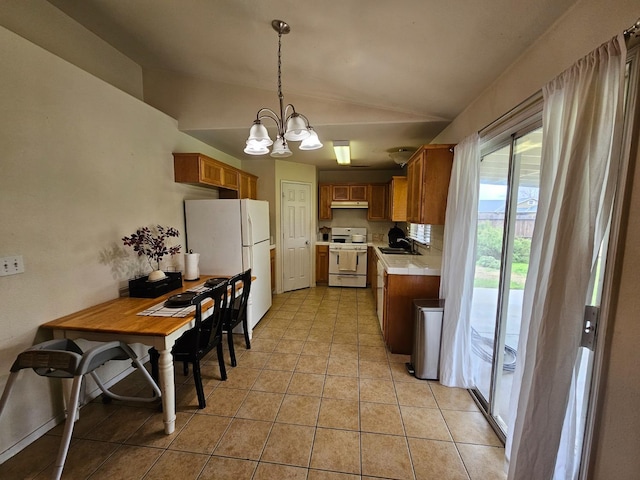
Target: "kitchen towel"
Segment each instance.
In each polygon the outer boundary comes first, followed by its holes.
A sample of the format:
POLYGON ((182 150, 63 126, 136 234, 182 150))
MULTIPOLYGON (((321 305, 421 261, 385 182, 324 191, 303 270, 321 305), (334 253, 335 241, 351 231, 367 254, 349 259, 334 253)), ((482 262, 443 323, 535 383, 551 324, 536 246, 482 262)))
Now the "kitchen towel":
POLYGON ((184 255, 185 272, 184 279, 188 281, 199 280, 199 266, 198 266, 200 254, 196 253, 189 253, 184 255))
POLYGON ((355 272, 357 269, 357 251, 341 251, 338 256, 338 265, 340 271, 351 271, 355 272))

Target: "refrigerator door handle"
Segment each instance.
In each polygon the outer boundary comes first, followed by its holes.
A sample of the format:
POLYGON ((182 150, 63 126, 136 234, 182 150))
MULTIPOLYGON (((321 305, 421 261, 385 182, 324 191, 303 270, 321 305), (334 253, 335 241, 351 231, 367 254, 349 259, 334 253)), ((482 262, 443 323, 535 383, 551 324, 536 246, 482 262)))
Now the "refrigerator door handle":
POLYGON ((248 235, 248 245, 252 245, 254 244, 253 239, 253 223, 250 215, 247 212, 248 235))

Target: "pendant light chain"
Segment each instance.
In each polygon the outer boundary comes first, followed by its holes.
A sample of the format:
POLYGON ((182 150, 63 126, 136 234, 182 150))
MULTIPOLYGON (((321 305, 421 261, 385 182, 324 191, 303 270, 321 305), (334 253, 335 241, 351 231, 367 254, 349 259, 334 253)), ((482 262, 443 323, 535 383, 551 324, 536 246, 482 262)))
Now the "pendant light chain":
POLYGON ((281 106, 281 115, 282 113, 282 109, 283 95, 282 91, 281 70, 281 42, 282 34, 283 33, 279 32, 278 37, 278 91, 278 95, 280 100, 281 106))
POLYGON ((280 112, 280 118, 281 125, 278 130, 282 132, 282 142, 286 147, 286 140, 284 137, 285 126, 284 124, 285 120, 284 113, 284 99, 282 91, 281 68, 281 49, 282 27, 278 33, 278 92, 280 112))

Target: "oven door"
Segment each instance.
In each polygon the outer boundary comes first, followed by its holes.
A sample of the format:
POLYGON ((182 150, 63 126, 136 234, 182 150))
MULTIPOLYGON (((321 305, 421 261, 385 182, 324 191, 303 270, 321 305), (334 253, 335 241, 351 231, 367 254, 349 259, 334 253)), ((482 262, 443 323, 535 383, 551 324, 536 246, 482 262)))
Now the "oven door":
POLYGON ((358 287, 366 287, 367 263, 367 250, 344 248, 346 247, 332 248, 330 245, 329 254, 329 286, 358 287), (353 263, 353 258, 348 257, 355 256, 355 266, 353 263))

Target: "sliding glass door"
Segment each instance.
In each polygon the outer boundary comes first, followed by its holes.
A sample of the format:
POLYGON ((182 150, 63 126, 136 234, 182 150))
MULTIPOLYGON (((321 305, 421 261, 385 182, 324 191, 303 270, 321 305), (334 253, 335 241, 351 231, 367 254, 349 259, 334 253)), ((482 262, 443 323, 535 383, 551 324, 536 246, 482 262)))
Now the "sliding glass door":
MULTIPOLYGON (((480 184, 478 209, 477 250, 471 316, 471 358, 474 369, 475 387, 472 392, 496 430, 504 438, 509 434, 508 426, 513 424, 510 401, 519 392, 512 392, 515 365, 523 361, 518 349, 525 281, 529 265, 530 246, 539 198, 542 135, 540 110, 533 99, 530 103, 485 133, 485 143, 481 145, 480 184)), ((637 104, 640 97, 640 45, 629 50, 625 91, 625 113, 622 158, 611 224, 600 245, 596 263, 591 273, 590 286, 585 302, 585 322, 582 335, 582 344, 577 353, 560 446, 557 453, 554 479, 575 479, 588 477, 595 422, 594 406, 598 399, 598 389, 591 386, 602 383, 602 366, 605 352, 603 338, 597 337, 607 331, 606 319, 611 316, 616 285, 612 268, 619 254, 617 250, 624 240, 620 237, 632 140, 637 137, 637 104)))
POLYGON ((489 416, 502 434, 506 436, 513 375, 517 359, 517 351, 521 319, 523 291, 528 268, 530 247, 538 200, 542 129, 538 123, 513 135, 483 154, 480 169, 480 186, 478 210, 477 256, 471 318, 472 356, 476 387, 474 393, 489 416))

